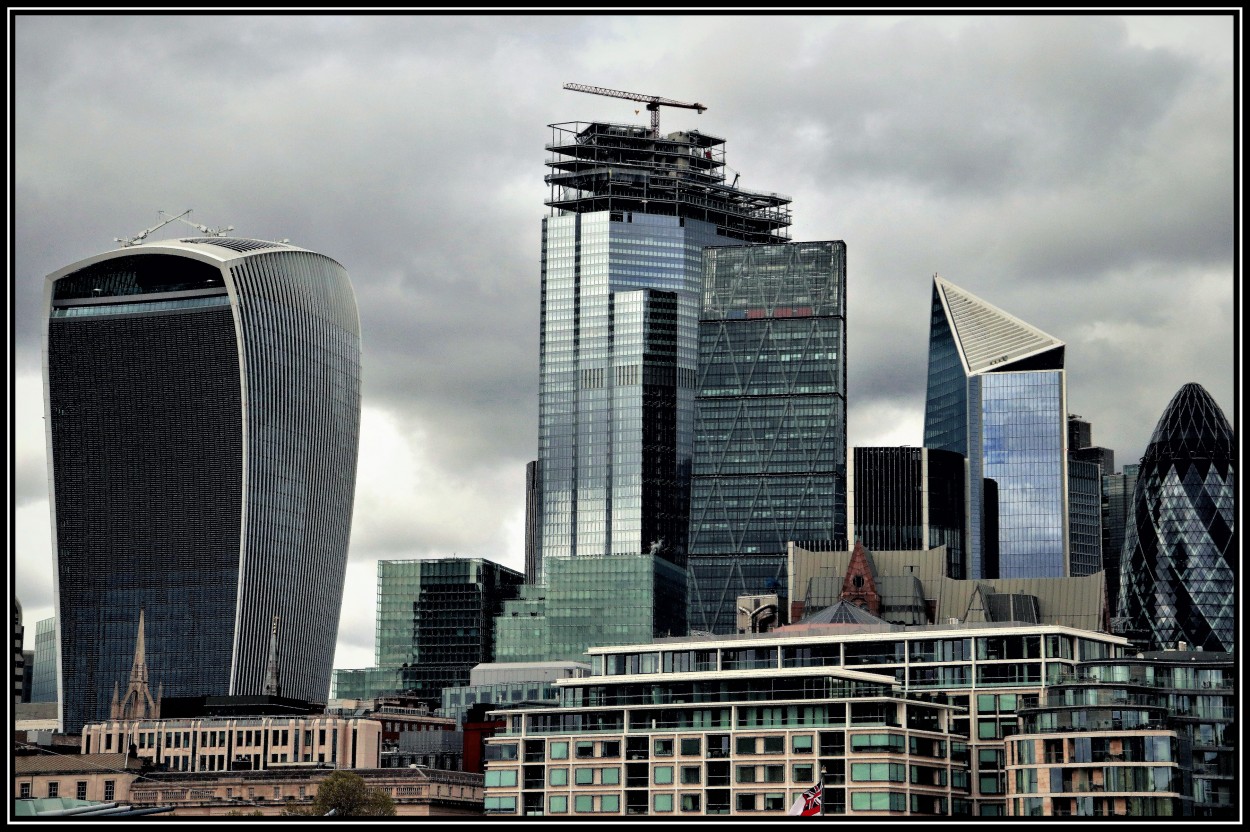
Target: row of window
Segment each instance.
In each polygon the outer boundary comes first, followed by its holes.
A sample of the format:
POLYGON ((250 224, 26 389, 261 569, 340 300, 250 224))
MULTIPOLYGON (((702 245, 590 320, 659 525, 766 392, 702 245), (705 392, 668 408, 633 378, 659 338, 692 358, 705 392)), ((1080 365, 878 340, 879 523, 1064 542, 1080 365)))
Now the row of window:
MULTIPOLYGON (((116 780, 106 780, 103 784, 103 800, 107 802, 115 800, 116 790, 116 780)), ((88 800, 88 781, 76 781, 75 788, 75 799, 80 800, 88 800)), ((19 783, 19 799, 33 799, 33 785, 30 781, 19 783)), ((60 798, 60 781, 48 781, 46 791, 46 798, 60 798)))

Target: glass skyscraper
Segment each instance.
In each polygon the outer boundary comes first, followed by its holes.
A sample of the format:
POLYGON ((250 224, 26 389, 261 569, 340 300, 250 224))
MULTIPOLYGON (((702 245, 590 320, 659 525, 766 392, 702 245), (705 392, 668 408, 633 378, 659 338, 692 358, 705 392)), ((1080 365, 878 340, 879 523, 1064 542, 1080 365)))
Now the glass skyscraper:
POLYGON ((543 220, 538 480, 541 492, 538 527, 539 570, 551 558, 645 554, 657 543, 683 552, 686 541, 702 256, 704 246, 741 242, 778 242, 789 223, 788 198, 742 190, 724 183, 724 140, 694 131, 657 137, 644 127, 597 123, 552 124, 548 177, 552 215, 543 220))
POLYGON ((739 595, 784 592, 787 541, 846 546, 846 247, 842 241, 709 248, 704 252, 694 429, 694 456, 688 549, 690 627, 703 632, 735 633, 736 600, 739 595))
POLYGON ((484 558, 454 558, 383 560, 377 563, 377 604, 375 650, 376 667, 335 671, 335 697, 362 699, 403 692, 425 700, 437 709, 443 688, 468 684, 469 672, 474 665, 495 660, 495 622, 506 601, 517 597, 525 575, 484 558))
POLYGON ((57 681, 59 670, 59 663, 57 659, 56 626, 56 618, 50 618, 37 621, 35 639, 35 661, 32 673, 31 702, 57 702, 57 681))
POLYGON ((1067 494, 1068 476, 1064 343, 935 275, 933 285, 924 446, 964 454, 969 460, 969 578, 1063 577, 1070 574, 1067 494), (993 542, 985 538, 995 509, 985 501, 997 491, 997 571, 993 567, 993 542))
POLYGON ((1113 616, 1117 615, 1120 591, 1119 586, 1121 557, 1127 526, 1132 516, 1132 501, 1139 465, 1135 464, 1125 464, 1121 473, 1104 473, 1102 480, 1103 503, 1102 508, 1103 560, 1108 599, 1108 608, 1113 616))
MULTIPOLYGON (((693 441, 693 414, 703 247, 716 245, 784 242, 789 220, 788 197, 751 191, 726 183, 724 140, 698 131, 654 135, 645 127, 594 122, 553 124, 547 164, 551 215, 543 219, 538 461, 530 482, 538 487, 533 511, 536 581, 548 597, 591 598, 594 593, 595 572, 610 567, 603 559, 623 556, 661 559, 677 567, 668 578, 683 595, 693 441), (559 588, 547 580, 548 563, 567 558, 587 558, 595 565, 564 571, 559 588)), ((592 615, 588 606, 584 621, 599 621, 577 637, 582 648, 614 638, 612 622, 592 615)), ((653 633, 672 632, 672 614, 651 607, 653 633)), ((664 568, 644 563, 642 573, 666 575, 664 568)), ((654 604, 669 591, 651 592, 654 604)), ((524 602, 532 607, 543 592, 524 602)))
POLYGON ((967 537, 967 480, 966 461, 960 454, 937 449, 905 447, 858 447, 851 450, 852 457, 848 515, 850 526, 849 539, 863 544, 868 550, 926 550, 946 546, 945 576, 957 579, 966 578, 965 557, 967 537))
POLYGON ((360 414, 360 339, 356 305, 347 272, 331 258, 287 244, 235 238, 201 237, 146 243, 97 255, 54 272, 45 283, 44 368, 60 647, 61 728, 69 733, 106 717, 114 684, 126 685, 133 655, 136 618, 144 611, 150 679, 169 695, 260 695, 264 688, 272 619, 279 616, 284 693, 320 702, 328 695, 342 594, 354 495, 360 414))
POLYGON ((1192 382, 1180 388, 1160 418, 1139 467, 1121 561, 1118 617, 1127 623, 1126 634, 1146 642, 1153 649, 1174 648, 1179 640, 1208 651, 1234 651, 1236 630, 1235 503, 1236 486, 1232 430, 1220 408, 1201 385, 1192 382))

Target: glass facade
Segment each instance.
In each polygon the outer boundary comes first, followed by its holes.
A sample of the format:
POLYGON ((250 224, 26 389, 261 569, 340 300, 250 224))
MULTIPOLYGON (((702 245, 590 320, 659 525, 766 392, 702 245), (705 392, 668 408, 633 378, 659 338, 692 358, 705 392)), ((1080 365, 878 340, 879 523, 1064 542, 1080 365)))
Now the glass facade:
POLYGON ((1128 521, 1132 511, 1132 499, 1139 466, 1135 464, 1125 464, 1120 474, 1104 473, 1102 480, 1102 523, 1104 568, 1108 597, 1108 607, 1114 617, 1118 612, 1120 592, 1119 588, 1121 555, 1128 521))
POLYGON ((1070 574, 1069 538, 1066 385, 1062 343, 935 276, 931 316, 930 347, 925 423, 925 446, 966 454, 969 465, 969 515, 968 578, 1062 577, 1070 574), (996 495, 996 504, 986 502, 996 495))
POLYGON ((506 601, 517 597, 525 575, 479 557, 378 561, 375 668, 335 671, 335 691, 338 698, 368 698, 403 692, 424 700, 433 708, 440 706, 443 688, 468 684, 470 670, 478 664, 495 660, 495 622, 506 601))
POLYGON ((56 618, 50 618, 37 621, 35 635, 34 666, 32 672, 31 693, 30 702, 56 702, 57 698, 59 666, 56 636, 56 618))
POLYGON ((1063 370, 1031 372, 1003 372, 971 377, 969 384, 979 389, 979 429, 971 437, 981 458, 983 476, 994 480, 998 486, 999 577, 1063 577, 1068 574, 1065 561, 1066 479, 1064 377, 1063 370))
POLYGON ((870 550, 921 550, 947 546, 946 576, 958 579, 965 578, 966 523, 967 517, 965 460, 960 454, 935 449, 906 447, 853 448, 852 497, 852 537, 870 550))
POLYGON ((551 558, 643 553, 658 541, 684 549, 691 454, 691 430, 700 257, 703 246, 725 242, 708 223, 632 213, 620 219, 603 212, 544 219, 539 458, 540 481, 539 570, 551 558))
POLYGON ((1097 462, 1072 458, 1068 460, 1069 475, 1068 481, 1071 576, 1088 575, 1103 569, 1101 517, 1102 506, 1101 483, 1101 465, 1097 462))
POLYGON ((281 619, 284 692, 319 702, 329 690, 354 492, 359 420, 359 327, 352 289, 342 266, 327 257, 290 246, 226 238, 149 243, 95 257, 48 276, 44 364, 58 587, 63 731, 105 718, 113 686, 129 678, 138 609, 146 613, 148 667, 168 696, 262 693, 273 615, 281 619))
POLYGON ((714 248, 704 251, 702 304, 700 316, 688 567, 692 583, 690 619, 693 628, 718 633, 734 633, 737 595, 777 591, 773 582, 786 580, 772 565, 785 555, 787 540, 844 543, 846 536, 846 484, 845 243, 831 241, 714 248), (734 556, 746 557, 745 566, 736 565, 734 556))
MULTIPOLYGON (((599 596, 590 573, 638 570, 674 583, 646 591, 653 602, 680 590, 680 610, 629 611, 619 630, 637 633, 645 617, 647 632, 680 632, 685 625, 685 569, 653 569, 649 555, 684 565, 687 542, 703 248, 735 242, 780 242, 789 223, 788 197, 740 190, 725 183, 723 140, 697 131, 656 136, 644 128, 595 122, 553 125, 548 159, 551 215, 543 219, 538 460, 532 477, 533 582, 547 588, 543 602, 536 593, 508 609, 507 619, 522 611, 532 620, 524 627, 508 621, 506 651, 532 658, 578 657, 587 644, 587 630, 571 620, 562 624, 564 593, 573 592, 585 621, 596 617, 584 599, 599 596), (588 572, 567 572, 563 586, 548 580, 553 561, 588 559, 588 572), (541 630, 546 656, 510 637, 514 630, 541 630), (644 566, 610 563, 614 557, 631 558, 644 566)), ((613 639, 611 621, 594 625, 613 639)))
POLYGON ((1182 641, 1209 650, 1233 651, 1236 631, 1235 516, 1236 487, 1232 429, 1219 407, 1200 384, 1184 385, 1168 405, 1156 427, 1139 468, 1121 559, 1118 617, 1125 620, 1130 635, 1160 650, 1182 641))

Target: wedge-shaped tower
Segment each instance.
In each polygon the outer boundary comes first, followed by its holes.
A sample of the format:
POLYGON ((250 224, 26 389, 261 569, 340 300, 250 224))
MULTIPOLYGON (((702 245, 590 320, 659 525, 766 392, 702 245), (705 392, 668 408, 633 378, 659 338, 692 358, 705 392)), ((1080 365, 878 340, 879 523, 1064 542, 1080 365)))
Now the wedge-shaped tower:
POLYGON ((1235 639, 1235 473, 1232 430, 1220 408, 1200 384, 1184 385, 1163 412, 1139 467, 1120 565, 1119 617, 1126 619, 1129 632, 1148 640, 1153 649, 1173 649, 1180 640, 1210 651, 1233 651, 1235 639))
POLYGON ((969 578, 1063 577, 1071 574, 1068 526, 1066 430, 1065 343, 935 275, 933 286, 924 446, 965 454, 969 463, 969 578))

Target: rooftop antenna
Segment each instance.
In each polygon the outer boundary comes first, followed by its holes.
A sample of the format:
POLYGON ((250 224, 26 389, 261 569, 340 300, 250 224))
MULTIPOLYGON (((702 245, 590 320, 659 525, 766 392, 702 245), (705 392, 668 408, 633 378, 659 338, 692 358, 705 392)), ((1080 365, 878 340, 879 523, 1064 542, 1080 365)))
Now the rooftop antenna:
POLYGON ((635 93, 587 85, 572 83, 565 83, 563 89, 631 100, 646 103, 646 109, 651 112, 651 128, 652 138, 660 138, 660 125, 659 110, 660 106, 670 106, 691 109, 695 109, 699 115, 708 108, 700 103, 686 103, 658 96, 635 93))
POLYGON ((162 210, 157 213, 163 221, 147 229, 134 236, 126 238, 114 238, 115 241, 120 243, 125 247, 137 245, 147 238, 149 234, 175 221, 180 221, 195 228, 208 236, 221 237, 234 230, 234 226, 228 226, 221 228, 213 229, 201 224, 185 219, 186 216, 193 212, 191 208, 176 216, 169 216, 162 210))
POLYGON ((192 222, 183 218, 185 215, 190 213, 190 210, 175 218, 197 229, 207 236, 221 237, 234 230, 234 226, 228 226, 216 229, 209 228, 205 225, 192 222))
MULTIPOLYGON (((177 216, 164 218, 163 221, 145 230, 134 236, 126 238, 114 238, 114 241, 118 242, 124 247, 134 246, 142 242, 151 233, 174 221, 182 218, 191 213, 191 208, 177 216)), ((165 217, 165 211, 158 211, 158 216, 165 217)))

